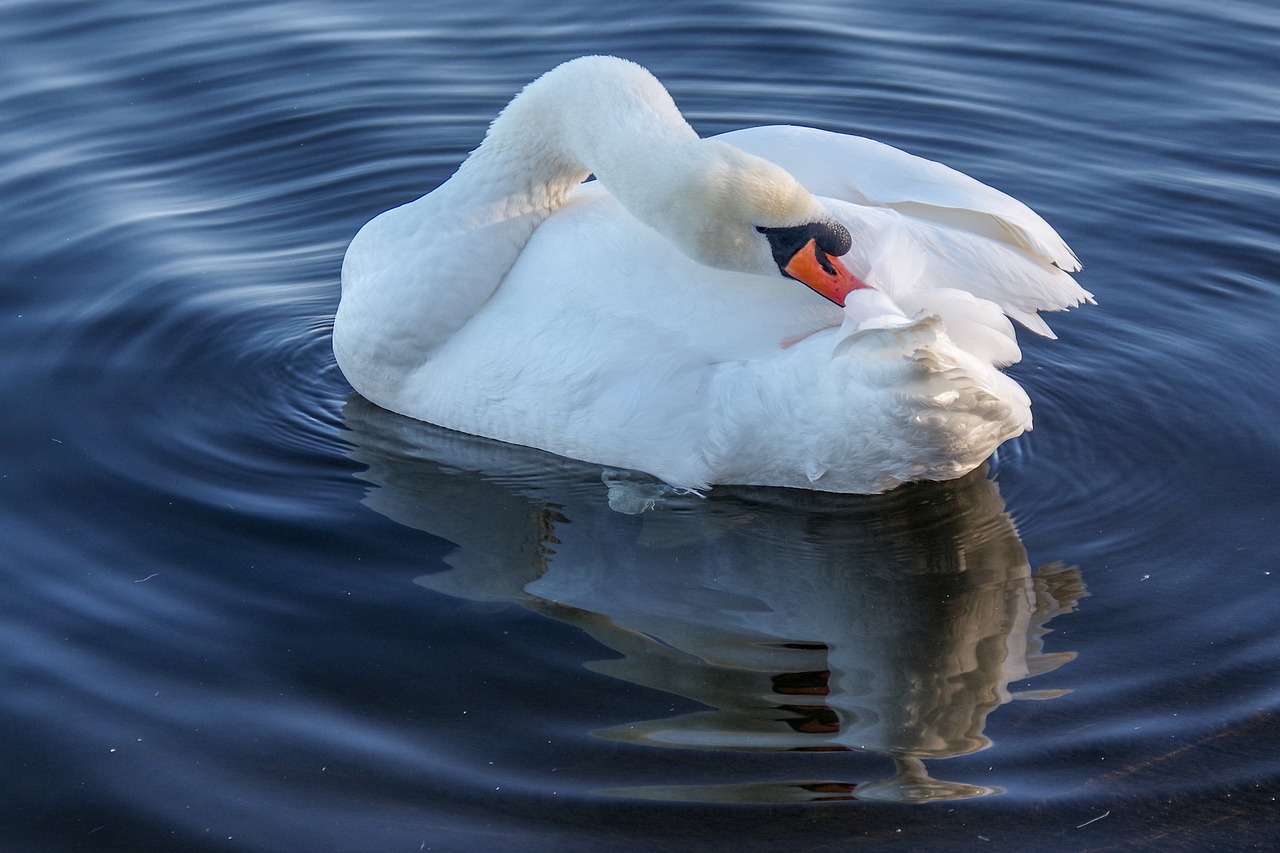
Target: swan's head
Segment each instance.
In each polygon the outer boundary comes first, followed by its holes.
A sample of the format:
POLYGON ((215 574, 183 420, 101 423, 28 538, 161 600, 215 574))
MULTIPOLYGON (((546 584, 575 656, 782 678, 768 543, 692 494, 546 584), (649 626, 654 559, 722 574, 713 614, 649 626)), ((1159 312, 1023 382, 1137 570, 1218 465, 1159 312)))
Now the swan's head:
POLYGON ((838 260, 852 247, 850 235, 797 180, 777 165, 716 140, 698 140, 696 156, 684 158, 670 176, 672 190, 660 214, 659 230, 688 256, 711 267, 765 275, 779 275, 800 281, 841 307, 850 291, 868 287, 838 260))

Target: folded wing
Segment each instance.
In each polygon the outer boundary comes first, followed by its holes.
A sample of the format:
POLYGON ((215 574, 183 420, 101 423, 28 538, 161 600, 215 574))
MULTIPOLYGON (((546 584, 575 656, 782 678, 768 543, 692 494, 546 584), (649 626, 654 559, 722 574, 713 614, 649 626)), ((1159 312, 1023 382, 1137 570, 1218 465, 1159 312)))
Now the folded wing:
POLYGON ((855 251, 863 254, 869 275, 892 296, 937 288, 961 289, 997 304, 1007 315, 1040 334, 1054 336, 1037 312, 1063 310, 1093 299, 1068 273, 1080 270, 1080 261, 1053 228, 1025 204, 954 169, 869 139, 794 126, 764 126, 729 132, 717 138, 784 167, 813 193, 836 201, 830 207, 855 236, 855 251), (863 246, 856 245, 859 233, 867 238, 863 246))

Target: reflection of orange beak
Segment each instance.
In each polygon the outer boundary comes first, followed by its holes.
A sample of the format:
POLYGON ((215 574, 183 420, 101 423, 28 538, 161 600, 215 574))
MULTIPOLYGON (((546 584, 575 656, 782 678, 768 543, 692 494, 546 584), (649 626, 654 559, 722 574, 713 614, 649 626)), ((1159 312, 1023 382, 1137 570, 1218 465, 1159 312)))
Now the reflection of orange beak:
POLYGON ((853 290, 871 288, 868 284, 855 276, 836 258, 828 255, 818 247, 815 240, 811 239, 798 251, 794 254, 785 268, 786 273, 836 304, 843 307, 848 294, 853 290))

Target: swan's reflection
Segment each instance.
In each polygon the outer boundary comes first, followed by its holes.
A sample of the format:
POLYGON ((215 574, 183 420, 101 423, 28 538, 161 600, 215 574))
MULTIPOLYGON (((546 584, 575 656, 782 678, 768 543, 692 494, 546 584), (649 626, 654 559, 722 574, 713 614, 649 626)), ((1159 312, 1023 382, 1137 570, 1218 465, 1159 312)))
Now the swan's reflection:
MULTIPOLYGON (((1035 574, 994 484, 979 472, 951 483, 914 485, 874 498, 774 489, 715 489, 709 497, 671 496, 655 511, 630 516, 610 509, 597 467, 455 433, 393 415, 354 397, 344 409, 355 459, 366 465, 367 505, 388 517, 456 543, 447 571, 418 578, 424 587, 471 600, 510 600, 583 629, 623 657, 588 665, 596 671, 702 702, 709 710, 603 730, 601 737, 686 749, 822 751, 857 749, 892 756, 898 773, 880 781, 821 781, 613 790, 630 796, 741 802, 863 798, 921 801, 985 795, 996 789, 932 779, 921 761, 969 753, 990 745, 983 733, 988 713, 1012 698, 1048 698, 1054 691, 1010 694, 1008 684, 1054 669, 1075 655, 1043 653, 1041 641, 1050 618, 1071 609, 1085 591, 1076 570, 1048 566, 1035 574)), ((648 487, 613 476, 614 499, 648 487)))

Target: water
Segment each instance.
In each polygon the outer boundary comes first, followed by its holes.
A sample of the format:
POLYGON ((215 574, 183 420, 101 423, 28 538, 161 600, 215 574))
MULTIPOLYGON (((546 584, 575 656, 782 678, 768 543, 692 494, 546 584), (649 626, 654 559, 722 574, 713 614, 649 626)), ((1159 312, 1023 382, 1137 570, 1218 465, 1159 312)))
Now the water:
POLYGON ((81 3, 46 0, 0 5, 0 338, 5 450, 0 457, 1 838, 4 850, 785 850, 900 842, 913 850, 1268 850, 1280 831, 1280 676, 1276 392, 1280 193, 1280 15, 1264 0, 1057 3, 945 2, 590 4, 81 3), (964 170, 1034 205, 1077 249, 1100 305, 1053 318, 1061 341, 1026 340, 1016 375, 1034 397, 1037 427, 969 479, 866 499, 725 488, 635 517, 611 511, 599 469, 434 430, 354 400, 332 361, 328 338, 344 244, 367 218, 444 180, 513 91, 559 61, 586 52, 622 53, 655 70, 702 133, 787 121, 873 136, 964 170))

